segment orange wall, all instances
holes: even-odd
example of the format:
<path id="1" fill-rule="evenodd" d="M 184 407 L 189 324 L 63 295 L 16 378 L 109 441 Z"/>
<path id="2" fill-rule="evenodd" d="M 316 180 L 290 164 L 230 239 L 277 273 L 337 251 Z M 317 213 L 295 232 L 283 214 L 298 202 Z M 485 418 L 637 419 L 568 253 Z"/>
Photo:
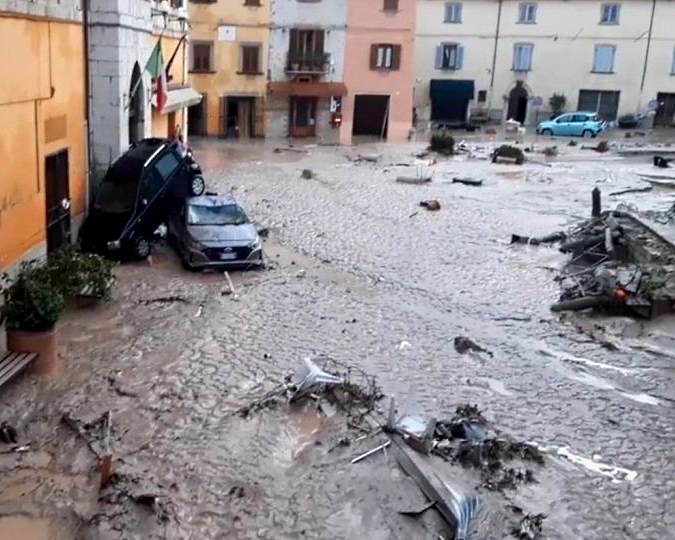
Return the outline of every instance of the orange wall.
<path id="1" fill-rule="evenodd" d="M 353 124 L 354 98 L 356 94 L 382 94 L 391 96 L 388 140 L 394 142 L 405 141 L 412 124 L 413 91 L 414 83 L 414 39 L 416 12 L 416 0 L 399 0 L 399 11 L 393 12 L 382 11 L 382 1 L 349 0 L 348 8 L 347 37 L 345 60 L 345 82 L 349 94 L 343 98 L 343 125 L 341 129 L 340 139 L 343 144 L 350 143 Z M 402 46 L 400 69 L 395 71 L 376 71 L 370 69 L 370 46 L 377 43 L 390 44 L 398 44 Z"/>
<path id="2" fill-rule="evenodd" d="M 174 122 L 169 123 L 169 113 L 163 114 L 159 114 L 153 105 L 152 112 L 152 137 L 173 138 L 176 125 L 182 126 L 183 133 L 185 133 L 185 127 L 183 109 L 175 112 Z M 177 52 L 169 72 L 173 79 L 169 83 L 169 88 L 183 86 L 187 84 L 187 80 L 184 68 L 185 64 L 184 59 L 184 52 L 185 42 L 183 42 Z M 167 65 L 179 42 L 179 39 L 163 37 L 161 42 L 162 46 L 162 52 L 165 65 Z M 156 43 L 157 36 L 152 36 L 153 44 Z"/>
<path id="3" fill-rule="evenodd" d="M 0 85 L 0 148 L 3 164 L 0 168 L 0 269 L 9 266 L 45 240 L 46 212 L 45 208 L 44 163 L 46 155 L 68 149 L 71 210 L 73 217 L 85 211 L 85 123 L 83 39 L 82 25 L 75 23 L 60 23 L 18 18 L 0 18 L 0 50 L 12 52 L 3 57 L 4 79 Z M 56 140 L 45 142 L 45 121 L 62 117 L 64 122 Z"/>

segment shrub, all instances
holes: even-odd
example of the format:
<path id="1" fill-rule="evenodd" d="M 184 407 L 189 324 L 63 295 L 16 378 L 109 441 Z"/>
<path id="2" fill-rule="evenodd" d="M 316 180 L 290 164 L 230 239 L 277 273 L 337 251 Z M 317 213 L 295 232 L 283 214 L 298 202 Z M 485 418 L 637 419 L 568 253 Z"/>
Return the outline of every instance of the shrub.
<path id="1" fill-rule="evenodd" d="M 443 130 L 433 132 L 431 136 L 429 149 L 438 153 L 448 156 L 454 153 L 455 140 L 450 134 Z"/>
<path id="2" fill-rule="evenodd" d="M 525 161 L 525 156 L 523 152 L 520 148 L 510 145 L 505 144 L 496 149 L 493 156 L 493 162 L 497 160 L 497 158 L 505 158 L 514 159 L 517 164 L 521 164 Z"/>
<path id="3" fill-rule="evenodd" d="M 2 292 L 4 303 L 0 311 L 0 322 L 5 322 L 8 329 L 31 331 L 40 331 L 49 330 L 57 322 L 63 311 L 65 304 L 64 297 L 58 285 L 54 283 L 52 274 L 48 266 L 40 261 L 23 262 L 14 281 L 10 281 L 7 275 L 3 275 Z"/>
<path id="4" fill-rule="evenodd" d="M 566 96 L 563 94 L 554 93 L 549 99 L 549 105 L 551 109 L 554 116 L 559 116 L 564 110 L 566 106 L 567 100 Z"/>
<path id="5" fill-rule="evenodd" d="M 75 297 L 85 289 L 88 296 L 105 299 L 109 298 L 114 278 L 112 271 L 113 263 L 98 255 L 78 252 L 71 246 L 67 246 L 50 255 L 47 265 L 52 276 L 52 280 L 65 297 Z"/>

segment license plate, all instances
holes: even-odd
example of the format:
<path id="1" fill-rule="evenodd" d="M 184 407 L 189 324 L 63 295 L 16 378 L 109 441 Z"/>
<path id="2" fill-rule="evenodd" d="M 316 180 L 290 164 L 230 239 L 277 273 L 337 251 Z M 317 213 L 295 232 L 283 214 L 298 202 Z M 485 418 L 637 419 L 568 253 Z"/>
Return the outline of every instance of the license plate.
<path id="1" fill-rule="evenodd" d="M 235 252 L 226 252 L 220 254 L 220 260 L 232 260 L 236 259 L 237 256 Z"/>

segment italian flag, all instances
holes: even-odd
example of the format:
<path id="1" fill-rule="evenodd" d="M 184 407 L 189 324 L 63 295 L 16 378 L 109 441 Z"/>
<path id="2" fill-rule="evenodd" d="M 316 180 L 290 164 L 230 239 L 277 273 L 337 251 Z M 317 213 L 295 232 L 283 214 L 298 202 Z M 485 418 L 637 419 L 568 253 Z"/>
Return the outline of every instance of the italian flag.
<path id="1" fill-rule="evenodd" d="M 166 71 L 165 69 L 161 46 L 161 40 L 158 40 L 146 65 L 145 70 L 150 73 L 156 85 L 157 107 L 158 112 L 162 113 L 168 99 Z"/>

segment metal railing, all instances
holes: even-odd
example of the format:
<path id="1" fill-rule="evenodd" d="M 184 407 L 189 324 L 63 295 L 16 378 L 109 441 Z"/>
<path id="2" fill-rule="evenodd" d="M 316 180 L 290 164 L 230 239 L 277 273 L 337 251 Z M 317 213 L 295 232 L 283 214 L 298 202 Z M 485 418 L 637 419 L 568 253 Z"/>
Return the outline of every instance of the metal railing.
<path id="1" fill-rule="evenodd" d="M 287 58 L 286 71 L 290 73 L 326 73 L 330 70 L 331 57 L 330 53 L 309 51 L 289 51 Z"/>

